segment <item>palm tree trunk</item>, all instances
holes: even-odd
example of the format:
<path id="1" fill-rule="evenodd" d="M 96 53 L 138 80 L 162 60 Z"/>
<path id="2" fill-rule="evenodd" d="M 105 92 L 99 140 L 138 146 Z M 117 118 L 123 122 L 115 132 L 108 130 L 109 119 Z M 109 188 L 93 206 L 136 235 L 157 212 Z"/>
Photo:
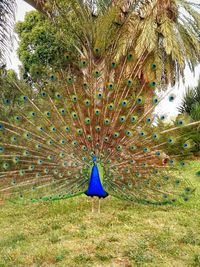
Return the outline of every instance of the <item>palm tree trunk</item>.
<path id="1" fill-rule="evenodd" d="M 45 11 L 45 2 L 47 1 L 43 0 L 24 0 L 24 1 L 33 7 L 37 10 L 43 13 L 47 13 Z"/>

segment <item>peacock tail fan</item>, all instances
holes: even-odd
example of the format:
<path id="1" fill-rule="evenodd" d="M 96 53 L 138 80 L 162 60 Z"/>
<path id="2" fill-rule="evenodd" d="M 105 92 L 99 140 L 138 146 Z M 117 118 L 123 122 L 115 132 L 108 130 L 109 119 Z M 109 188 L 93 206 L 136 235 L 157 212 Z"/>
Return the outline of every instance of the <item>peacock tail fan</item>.
<path id="1" fill-rule="evenodd" d="M 157 80 L 153 81 L 145 80 L 139 82 L 136 74 L 139 68 L 137 59 L 133 64 L 131 73 L 127 74 L 122 67 L 129 63 L 129 54 L 122 59 L 122 63 L 113 68 L 113 61 L 94 65 L 91 61 L 77 62 L 77 66 L 81 66 L 78 75 L 67 76 L 62 72 L 51 74 L 48 80 L 44 81 L 45 86 L 35 87 L 33 95 L 25 94 L 17 82 L 13 86 L 19 93 L 16 112 L 13 110 L 7 120 L 0 120 L 0 194 L 14 200 L 18 197 L 22 201 L 29 199 L 34 202 L 68 198 L 86 192 L 89 184 L 94 155 L 101 169 L 100 173 L 104 189 L 109 194 L 127 200 L 144 203 L 172 203 L 179 199 L 187 201 L 190 194 L 193 190 L 191 185 L 181 177 L 180 168 L 184 168 L 187 164 L 185 160 L 185 151 L 190 149 L 192 145 L 188 142 L 184 143 L 182 135 L 174 135 L 174 132 L 180 131 L 184 127 L 189 127 L 195 124 L 180 119 L 175 125 L 162 129 L 162 121 L 166 116 L 157 117 L 153 111 L 162 99 L 156 95 L 156 88 Z M 144 92 L 147 88 L 153 91 L 152 107 L 145 111 L 145 103 Z M 175 144 L 181 147 L 178 152 L 168 156 L 164 151 Z M 1 105 L 10 104 L 9 99 L 3 99 Z M 173 95 L 167 96 L 171 102 Z"/>
<path id="2" fill-rule="evenodd" d="M 9 108 L 9 115 L 0 119 L 0 197 L 10 199 L 15 202 L 18 197 L 21 202 L 28 200 L 36 202 L 69 198 L 87 192 L 92 176 L 93 166 L 97 164 L 102 185 L 105 191 L 110 195 L 123 199 L 141 203 L 162 204 L 188 200 L 190 195 L 194 190 L 191 184 L 182 178 L 181 172 L 187 165 L 186 159 L 194 144 L 185 138 L 184 127 L 193 127 L 200 123 L 181 118 L 177 119 L 176 123 L 167 126 L 164 122 L 166 115 L 157 116 L 155 110 L 161 101 L 166 98 L 172 103 L 176 96 L 167 92 L 161 97 L 158 90 L 165 85 L 174 82 L 174 78 L 182 73 L 181 64 L 164 50 L 164 45 L 160 43 L 159 47 L 152 44 L 160 35 L 161 28 L 157 31 L 154 23 L 157 18 L 156 5 L 148 5 L 155 10 L 148 39 L 142 38 L 142 32 L 150 18 L 148 10 L 145 16 L 141 18 L 141 14 L 135 11 L 129 14 L 120 21 L 120 8 L 111 4 L 105 8 L 97 6 L 93 13 L 100 10 L 96 17 L 92 15 L 86 1 L 69 0 L 69 6 L 65 7 L 53 1 L 47 2 L 50 9 L 52 2 L 56 9 L 53 20 L 60 30 L 59 24 L 66 24 L 65 29 L 73 33 L 72 50 L 63 56 L 66 61 L 65 67 L 48 70 L 48 76 L 41 78 L 29 88 L 16 81 L 12 86 L 18 93 L 14 100 L 7 98 L 2 99 L 0 105 Z M 129 23 L 134 23 L 136 30 L 134 34 L 127 31 Z M 57 32 L 63 35 L 63 42 L 67 41 L 67 33 L 63 30 Z M 127 35 L 128 41 L 126 46 L 123 41 Z M 139 20 L 143 21 L 139 28 Z M 71 23 L 75 18 L 76 24 Z M 181 31 L 184 32 L 184 24 Z M 163 33 L 165 40 L 167 35 Z M 192 63 L 194 58 L 192 53 Z M 190 58 L 188 54 L 188 63 Z"/>

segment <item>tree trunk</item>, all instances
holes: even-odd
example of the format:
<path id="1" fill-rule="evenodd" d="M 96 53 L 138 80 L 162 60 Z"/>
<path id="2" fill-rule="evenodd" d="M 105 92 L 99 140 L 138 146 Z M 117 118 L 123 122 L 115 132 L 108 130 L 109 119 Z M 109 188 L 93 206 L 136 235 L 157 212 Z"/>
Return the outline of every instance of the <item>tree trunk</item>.
<path id="1" fill-rule="evenodd" d="M 45 13 L 46 13 L 45 10 L 45 2 L 47 1 L 43 0 L 24 0 L 24 1 L 33 7 L 40 12 Z"/>

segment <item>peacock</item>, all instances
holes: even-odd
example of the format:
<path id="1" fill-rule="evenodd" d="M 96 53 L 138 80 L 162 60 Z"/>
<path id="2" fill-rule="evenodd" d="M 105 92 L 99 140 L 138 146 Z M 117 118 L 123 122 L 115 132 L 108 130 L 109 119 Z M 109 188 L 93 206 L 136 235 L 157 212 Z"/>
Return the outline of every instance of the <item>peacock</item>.
<path id="1" fill-rule="evenodd" d="M 62 1 L 53 1 L 47 3 L 46 9 L 52 11 L 49 18 L 63 37 L 63 43 L 68 39 L 66 31 L 73 33 L 72 49 L 63 55 L 64 65 L 58 69 L 49 68 L 46 75 L 31 84 L 22 84 L 17 80 L 10 85 L 18 94 L 14 100 L 3 96 L 0 104 L 4 109 L 15 105 L 8 116 L 0 118 L 0 198 L 22 203 L 34 203 L 66 199 L 84 194 L 91 197 L 105 198 L 111 196 L 136 203 L 159 205 L 188 201 L 195 189 L 190 182 L 184 179 L 182 174 L 187 165 L 187 158 L 194 144 L 189 140 L 185 140 L 182 130 L 200 124 L 188 118 L 178 117 L 174 123 L 165 123 L 166 114 L 159 115 L 154 111 L 166 97 L 172 103 L 176 97 L 174 93 L 168 90 L 161 94 L 160 90 L 170 83 L 175 84 L 177 75 L 183 75 L 181 64 L 178 60 L 182 61 L 182 53 L 178 59 L 169 49 L 165 51 L 167 40 L 168 40 L 161 26 L 175 20 L 174 16 L 178 16 L 174 1 L 170 13 L 168 5 L 163 13 L 155 1 L 148 1 L 144 4 L 140 1 L 121 7 L 120 2 L 97 1 L 91 6 L 88 1 L 69 0 L 67 7 Z M 143 38 L 143 27 L 149 23 L 147 39 Z M 187 58 L 188 62 L 194 63 L 193 51 Z M 130 24 L 135 24 L 134 30 L 130 31 Z M 64 30 L 59 30 L 64 23 Z M 193 49 L 199 49 L 199 44 Z M 149 10 L 153 11 L 154 18 Z M 177 39 L 181 43 L 179 35 Z"/>

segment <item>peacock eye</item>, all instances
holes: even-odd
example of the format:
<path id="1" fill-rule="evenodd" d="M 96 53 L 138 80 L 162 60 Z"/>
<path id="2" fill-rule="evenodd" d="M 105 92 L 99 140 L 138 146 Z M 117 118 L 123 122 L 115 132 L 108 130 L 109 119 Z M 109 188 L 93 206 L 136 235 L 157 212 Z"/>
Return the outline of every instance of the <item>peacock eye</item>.
<path id="1" fill-rule="evenodd" d="M 172 102 L 175 100 L 176 96 L 173 94 L 172 93 L 169 97 L 169 101 Z"/>
<path id="2" fill-rule="evenodd" d="M 109 141 L 109 137 L 104 137 L 104 142 L 108 142 Z"/>
<path id="3" fill-rule="evenodd" d="M 42 92 L 41 95 L 42 97 L 46 97 L 47 95 L 47 93 L 46 92 Z"/>
<path id="4" fill-rule="evenodd" d="M 85 106 L 88 107 L 90 106 L 90 100 L 86 99 L 84 102 Z"/>
<path id="5" fill-rule="evenodd" d="M 157 68 L 156 64 L 153 63 L 151 66 L 152 71 L 153 70 L 156 70 L 156 66 Z"/>
<path id="6" fill-rule="evenodd" d="M 100 114 L 100 110 L 98 109 L 95 110 L 95 115 L 99 116 L 98 115 Z"/>
<path id="7" fill-rule="evenodd" d="M 166 116 L 165 115 L 161 115 L 160 118 L 161 120 L 165 120 L 166 118 Z"/>
<path id="8" fill-rule="evenodd" d="M 130 52 L 127 56 L 127 58 L 129 61 L 133 60 L 133 54 L 131 53 Z"/>
<path id="9" fill-rule="evenodd" d="M 125 120 L 125 116 L 121 116 L 119 119 L 119 120 L 122 124 Z"/>
<path id="10" fill-rule="evenodd" d="M 114 104 L 109 104 L 108 107 L 109 110 L 112 111 L 114 107 Z"/>
<path id="11" fill-rule="evenodd" d="M 77 96 L 73 95 L 75 96 L 72 96 L 72 100 L 75 104 L 77 101 Z"/>
<path id="12" fill-rule="evenodd" d="M 85 120 L 85 124 L 88 125 L 89 125 L 91 121 L 90 118 L 86 118 Z"/>
<path id="13" fill-rule="evenodd" d="M 156 86 L 156 82 L 154 81 L 152 82 L 150 82 L 150 86 L 151 88 L 155 88 Z"/>
<path id="14" fill-rule="evenodd" d="M 116 68 L 117 64 L 114 62 L 112 62 L 111 65 L 112 68 Z"/>
<path id="15" fill-rule="evenodd" d="M 110 123 L 110 119 L 106 118 L 105 120 L 104 118 L 104 123 L 105 125 L 109 125 Z"/>
<path id="16" fill-rule="evenodd" d="M 126 107 L 128 103 L 128 101 L 127 100 L 123 100 L 121 103 L 122 107 Z"/>
<path id="17" fill-rule="evenodd" d="M 87 150 L 87 147 L 86 146 L 82 146 L 82 150 L 85 151 Z"/>
<path id="18" fill-rule="evenodd" d="M 96 126 L 96 128 L 95 126 L 96 132 L 100 132 L 101 127 L 100 126 Z"/>
<path id="19" fill-rule="evenodd" d="M 92 141 L 92 136 L 91 135 L 87 135 L 87 137 L 88 141 Z"/>
<path id="20" fill-rule="evenodd" d="M 77 117 L 78 117 L 76 112 L 72 112 L 72 117 L 73 119 L 77 119 Z"/>
<path id="21" fill-rule="evenodd" d="M 103 95 L 102 93 L 98 93 L 97 96 L 98 99 L 102 99 Z"/>

